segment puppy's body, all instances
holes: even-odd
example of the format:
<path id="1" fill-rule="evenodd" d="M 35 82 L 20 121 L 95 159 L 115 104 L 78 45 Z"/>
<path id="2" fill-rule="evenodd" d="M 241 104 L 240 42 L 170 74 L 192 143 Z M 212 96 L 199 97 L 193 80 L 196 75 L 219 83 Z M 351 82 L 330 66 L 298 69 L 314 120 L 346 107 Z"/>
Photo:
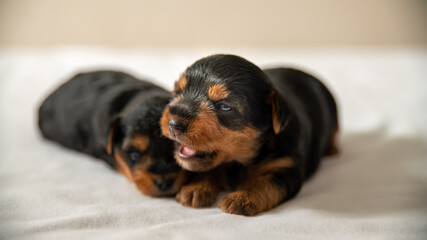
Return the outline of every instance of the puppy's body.
<path id="1" fill-rule="evenodd" d="M 111 125 L 114 120 L 132 99 L 138 94 L 145 97 L 144 93 L 153 89 L 153 85 L 147 82 L 139 81 L 123 73 L 117 72 L 96 72 L 94 73 L 85 73 L 77 75 L 60 87 L 45 100 L 40 109 L 40 127 L 44 136 L 48 139 L 55 141 L 69 148 L 86 153 L 93 156 L 104 160 L 110 165 L 114 167 L 116 163 L 112 157 L 107 152 L 108 136 L 110 132 Z M 168 96 L 167 92 L 156 88 L 152 94 L 157 92 L 162 98 L 166 100 Z"/>
<path id="2" fill-rule="evenodd" d="M 293 197 L 298 193 L 305 179 L 312 175 L 317 168 L 321 157 L 336 151 L 334 144 L 335 133 L 338 129 L 337 113 L 335 103 L 330 93 L 322 83 L 310 75 L 294 69 L 277 68 L 263 71 L 253 64 L 239 57 L 230 55 L 213 55 L 197 61 L 187 69 L 175 86 L 175 97 L 165 110 L 161 122 L 163 134 L 182 145 L 174 156 L 183 168 L 193 171 L 202 171 L 198 178 L 188 185 L 183 187 L 177 196 L 178 201 L 187 206 L 199 207 L 208 206 L 214 202 L 219 190 L 230 186 L 234 191 L 220 200 L 219 205 L 225 212 L 244 215 L 254 215 L 272 208 L 284 201 Z"/>
<path id="3" fill-rule="evenodd" d="M 173 143 L 161 136 L 158 122 L 165 106 L 172 97 L 169 92 L 151 83 L 138 80 L 131 76 L 122 72 L 104 71 L 98 72 L 82 73 L 75 76 L 57 89 L 43 102 L 39 110 L 39 125 L 43 136 L 64 146 L 90 155 L 103 160 L 113 168 L 122 173 L 137 185 L 140 190 L 146 194 L 156 196 L 174 194 L 183 182 L 182 172 L 173 159 Z"/>
<path id="4" fill-rule="evenodd" d="M 337 111 L 335 102 L 332 96 L 325 86 L 318 80 L 312 76 L 299 70 L 287 68 L 265 69 L 265 73 L 273 85 L 273 87 L 280 95 L 287 104 L 289 111 L 285 125 L 280 133 L 275 136 L 274 141 L 275 148 L 274 152 L 279 155 L 288 155 L 294 159 L 298 159 L 303 161 L 297 165 L 304 165 L 304 178 L 310 177 L 318 167 L 321 157 L 327 154 L 332 154 L 335 150 L 333 144 L 334 133 L 338 130 Z"/>

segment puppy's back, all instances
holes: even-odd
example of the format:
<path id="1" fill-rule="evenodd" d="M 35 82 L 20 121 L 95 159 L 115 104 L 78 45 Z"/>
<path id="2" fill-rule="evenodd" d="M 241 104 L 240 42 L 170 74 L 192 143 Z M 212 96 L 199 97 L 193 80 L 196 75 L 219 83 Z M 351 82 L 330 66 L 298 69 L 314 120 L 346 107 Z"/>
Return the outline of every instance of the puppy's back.
<path id="1" fill-rule="evenodd" d="M 291 68 L 275 68 L 263 70 L 269 78 L 274 86 L 285 98 L 289 95 L 297 97 L 304 100 L 303 103 L 309 108 L 317 107 L 314 105 L 323 104 L 323 106 L 316 106 L 319 107 L 323 107 L 323 111 L 327 111 L 332 116 L 337 116 L 337 109 L 335 101 L 332 95 L 326 86 L 319 80 L 311 75 L 299 70 Z"/>

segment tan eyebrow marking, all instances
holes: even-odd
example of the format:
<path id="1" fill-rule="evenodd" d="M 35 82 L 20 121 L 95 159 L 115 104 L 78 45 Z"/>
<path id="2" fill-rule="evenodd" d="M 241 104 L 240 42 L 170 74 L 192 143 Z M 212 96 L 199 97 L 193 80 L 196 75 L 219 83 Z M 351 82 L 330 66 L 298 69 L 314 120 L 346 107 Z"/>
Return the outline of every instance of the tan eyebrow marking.
<path id="1" fill-rule="evenodd" d="M 210 86 L 208 91 L 208 95 L 211 101 L 215 102 L 221 100 L 225 98 L 230 94 L 225 85 L 223 84 L 216 84 L 211 86 Z"/>
<path id="2" fill-rule="evenodd" d="M 130 140 L 129 143 L 138 150 L 142 152 L 146 151 L 148 147 L 150 142 L 148 137 L 144 135 L 135 135 L 137 136 L 133 136 Z"/>

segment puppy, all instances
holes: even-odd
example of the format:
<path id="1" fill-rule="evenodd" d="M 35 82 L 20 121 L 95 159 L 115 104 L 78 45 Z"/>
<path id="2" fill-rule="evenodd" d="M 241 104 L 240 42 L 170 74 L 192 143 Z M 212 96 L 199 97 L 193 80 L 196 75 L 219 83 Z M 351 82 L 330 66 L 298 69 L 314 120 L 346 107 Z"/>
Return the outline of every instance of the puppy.
<path id="1" fill-rule="evenodd" d="M 39 109 L 39 126 L 43 136 L 64 146 L 90 155 L 103 160 L 114 169 L 125 175 L 129 180 L 135 183 L 138 189 L 147 195 L 156 196 L 166 196 L 175 194 L 183 184 L 186 178 L 186 174 L 176 163 L 173 157 L 173 142 L 161 135 L 159 121 L 164 108 L 171 98 L 170 93 L 163 89 L 146 81 L 140 81 L 129 75 L 121 72 L 105 71 L 79 73 L 61 86 L 46 98 Z"/>
<path id="2" fill-rule="evenodd" d="M 177 200 L 186 206 L 205 207 L 214 203 L 220 190 L 227 189 L 235 191 L 227 195 L 219 201 L 219 207 L 227 213 L 250 216 L 266 211 L 295 196 L 299 191 L 304 181 L 312 175 L 318 167 L 321 157 L 338 152 L 334 142 L 338 127 L 336 104 L 331 94 L 321 82 L 309 74 L 294 69 L 284 68 L 269 69 L 263 71 L 255 65 L 240 57 L 231 55 L 214 55 L 199 60 L 189 67 L 175 84 L 174 97 L 165 109 L 161 121 L 162 133 L 179 144 L 175 154 L 175 160 L 185 169 L 197 172 L 206 172 L 201 174 L 189 184 L 183 187 L 177 195 Z"/>

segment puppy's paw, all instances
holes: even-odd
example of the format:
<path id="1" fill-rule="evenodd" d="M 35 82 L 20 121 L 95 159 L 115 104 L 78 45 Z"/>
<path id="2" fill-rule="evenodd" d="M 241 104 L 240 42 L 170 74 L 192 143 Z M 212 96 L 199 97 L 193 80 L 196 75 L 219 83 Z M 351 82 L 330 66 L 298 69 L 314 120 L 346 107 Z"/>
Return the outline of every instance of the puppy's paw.
<path id="1" fill-rule="evenodd" d="M 229 194 L 222 198 L 219 202 L 219 206 L 224 212 L 232 214 L 249 216 L 253 216 L 263 211 L 262 200 L 258 197 L 256 193 L 251 192 L 243 190 L 237 191 Z"/>
<path id="2" fill-rule="evenodd" d="M 218 191 L 216 187 L 212 186 L 209 182 L 199 182 L 182 187 L 176 196 L 177 201 L 181 203 L 184 206 L 196 208 L 201 208 L 210 206 L 215 202 L 218 195 Z"/>

